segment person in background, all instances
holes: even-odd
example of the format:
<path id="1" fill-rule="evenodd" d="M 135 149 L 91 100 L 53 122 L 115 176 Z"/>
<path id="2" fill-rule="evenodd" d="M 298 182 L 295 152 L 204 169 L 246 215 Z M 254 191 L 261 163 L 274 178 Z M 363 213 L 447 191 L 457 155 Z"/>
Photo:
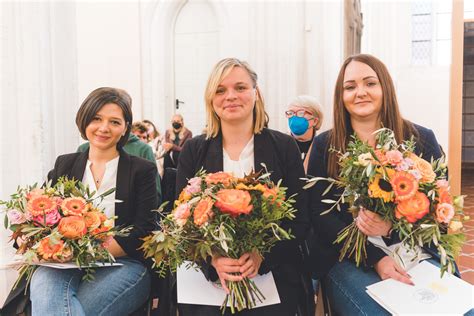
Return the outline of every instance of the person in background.
<path id="1" fill-rule="evenodd" d="M 286 195 L 291 196 L 297 192 L 295 220 L 290 221 L 284 220 L 282 226 L 290 229 L 294 239 L 277 243 L 269 252 L 262 257 L 255 253 L 247 253 L 238 259 L 215 256 L 209 259 L 209 264 L 202 269 L 208 280 L 215 281 L 219 280 L 225 289 L 226 280 L 236 281 L 246 276 L 250 278 L 272 272 L 280 297 L 281 303 L 236 313 L 236 315 L 251 315 L 294 316 L 297 308 L 298 291 L 301 286 L 300 275 L 302 260 L 299 247 L 310 225 L 306 209 L 306 193 L 302 188 L 303 184 L 300 178 L 304 177 L 304 170 L 295 141 L 288 135 L 267 128 L 268 118 L 257 82 L 257 75 L 247 63 L 234 58 L 226 58 L 217 63 L 210 74 L 205 92 L 207 119 L 206 133 L 189 140 L 184 146 L 179 161 L 177 172 L 176 193 L 179 194 L 196 172 L 202 168 L 211 173 L 220 171 L 231 172 L 236 176 L 241 177 L 253 171 L 259 172 L 263 170 L 262 163 L 266 165 L 272 181 L 276 183 L 281 180 L 281 185 L 288 188 Z M 179 304 L 179 312 L 181 316 L 222 315 L 218 306 Z M 227 311 L 225 315 L 231 314 Z"/>
<path id="2" fill-rule="evenodd" d="M 153 153 L 154 153 L 159 173 L 161 177 L 163 177 L 164 167 L 163 169 L 164 160 L 164 156 L 166 152 L 163 147 L 163 138 L 160 134 L 153 122 L 149 120 L 144 120 L 142 121 L 148 129 L 148 134 L 149 140 L 148 144 L 152 147 Z"/>
<path id="3" fill-rule="evenodd" d="M 296 140 L 299 149 L 301 153 L 301 156 L 304 162 L 305 172 L 307 169 L 307 163 L 309 159 L 310 146 L 317 132 L 321 127 L 323 120 L 323 114 L 320 106 L 314 97 L 306 95 L 302 95 L 295 98 L 289 103 L 287 111 L 285 111 L 292 137 Z"/>
<path id="4" fill-rule="evenodd" d="M 156 165 L 156 161 L 151 146 L 141 141 L 138 137 L 131 133 L 129 133 L 128 140 L 123 147 L 123 150 L 130 155 L 131 155 L 143 158 L 152 162 Z M 160 203 L 162 197 L 160 176 L 157 172 L 156 187 Z M 77 152 L 84 152 L 88 150 L 90 145 L 88 142 L 82 144 L 78 147 Z"/>
<path id="5" fill-rule="evenodd" d="M 42 266 L 35 271 L 31 280 L 30 289 L 33 315 L 127 315 L 138 309 L 147 299 L 150 292 L 151 278 L 150 273 L 144 263 L 143 252 L 138 249 L 142 243 L 141 239 L 157 228 L 154 209 L 158 206 L 158 197 L 156 187 L 157 170 L 153 163 L 144 159 L 127 154 L 123 149 L 130 132 L 132 121 L 131 98 L 124 90 L 105 87 L 92 91 L 82 104 L 76 115 L 76 123 L 83 138 L 89 140 L 89 148 L 83 152 L 62 155 L 57 158 L 53 169 L 48 174 L 48 178 L 54 185 L 61 176 L 66 176 L 80 180 L 99 195 L 113 188 L 115 192 L 105 198 L 103 204 L 105 213 L 108 217 L 117 216 L 115 226 L 133 226 L 128 236 L 114 237 L 106 247 L 121 266 L 97 268 L 92 282 L 82 280 L 85 271 L 78 269 L 58 269 Z"/>
<path id="6" fill-rule="evenodd" d="M 142 142 L 147 143 L 148 143 L 149 138 L 148 135 L 148 130 L 144 123 L 140 122 L 134 122 L 132 126 L 131 133 L 138 137 Z"/>
<path id="7" fill-rule="evenodd" d="M 166 151 L 164 158 L 164 168 L 176 168 L 178 163 L 179 155 L 181 151 L 184 144 L 187 140 L 192 138 L 192 132 L 185 127 L 182 115 L 176 113 L 172 118 L 171 122 L 172 128 L 168 129 L 165 134 L 165 141 L 163 147 Z"/>

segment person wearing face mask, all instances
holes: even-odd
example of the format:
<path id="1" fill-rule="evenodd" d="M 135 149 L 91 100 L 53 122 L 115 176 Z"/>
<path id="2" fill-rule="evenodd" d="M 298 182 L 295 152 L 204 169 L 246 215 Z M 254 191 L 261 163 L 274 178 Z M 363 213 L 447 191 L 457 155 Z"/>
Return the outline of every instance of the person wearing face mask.
<path id="1" fill-rule="evenodd" d="M 301 153 L 301 156 L 304 162 L 305 172 L 307 168 L 307 162 L 309 158 L 310 147 L 313 139 L 316 135 L 316 133 L 321 127 L 323 119 L 323 114 L 320 106 L 314 97 L 307 95 L 302 95 L 295 98 L 289 103 L 288 108 L 285 114 L 288 120 L 288 125 L 292 136 L 296 141 Z"/>
<path id="2" fill-rule="evenodd" d="M 165 134 L 165 142 L 163 145 L 163 147 L 167 152 L 164 157 L 164 169 L 169 168 L 176 168 L 178 163 L 179 155 L 182 149 L 182 147 L 187 140 L 192 138 L 192 132 L 185 127 L 182 115 L 176 113 L 171 120 L 172 128 L 168 129 Z"/>

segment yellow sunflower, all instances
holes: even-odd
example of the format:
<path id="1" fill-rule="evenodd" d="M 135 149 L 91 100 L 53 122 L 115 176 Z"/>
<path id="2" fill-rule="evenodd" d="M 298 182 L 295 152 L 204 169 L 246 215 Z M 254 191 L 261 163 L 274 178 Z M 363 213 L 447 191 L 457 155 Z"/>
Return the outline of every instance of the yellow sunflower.
<path id="1" fill-rule="evenodd" d="M 382 198 L 384 202 L 389 202 L 393 200 L 392 187 L 390 183 L 385 180 L 384 180 L 380 174 L 376 174 L 369 186 L 368 192 L 370 197 L 375 198 Z"/>

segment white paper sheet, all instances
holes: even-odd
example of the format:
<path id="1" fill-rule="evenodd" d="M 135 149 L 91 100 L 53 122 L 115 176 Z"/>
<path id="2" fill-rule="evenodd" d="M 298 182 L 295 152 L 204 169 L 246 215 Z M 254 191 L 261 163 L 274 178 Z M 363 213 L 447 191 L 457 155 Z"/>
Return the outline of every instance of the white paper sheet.
<path id="1" fill-rule="evenodd" d="M 221 306 L 224 301 L 226 295 L 225 291 L 218 286 L 208 281 L 200 270 L 196 270 L 193 268 L 186 269 L 186 264 L 182 264 L 177 270 L 177 297 L 178 303 L 217 306 Z M 271 272 L 264 275 L 258 275 L 252 279 L 263 294 L 266 299 L 263 302 L 257 301 L 255 308 L 280 303 L 280 300 L 273 276 Z"/>
<path id="2" fill-rule="evenodd" d="M 446 273 L 440 279 L 440 269 L 427 261 L 424 261 L 407 272 L 411 275 L 415 286 L 412 286 L 390 279 L 385 280 L 374 284 L 367 287 L 367 293 L 377 302 L 391 313 L 395 315 L 414 315 L 418 314 L 435 315 L 439 314 L 446 315 L 462 315 L 474 307 L 474 287 L 470 284 L 452 275 Z"/>
<path id="3" fill-rule="evenodd" d="M 34 265 L 44 266 L 57 269 L 75 269 L 79 268 L 79 266 L 72 262 L 62 263 L 48 262 L 44 262 L 42 263 L 38 263 Z M 97 266 L 90 266 L 92 265 L 86 266 L 81 266 L 81 268 L 89 268 L 87 267 L 95 268 L 110 267 L 117 266 L 121 266 L 124 264 L 115 262 L 114 263 L 102 262 L 96 262 L 95 265 Z"/>

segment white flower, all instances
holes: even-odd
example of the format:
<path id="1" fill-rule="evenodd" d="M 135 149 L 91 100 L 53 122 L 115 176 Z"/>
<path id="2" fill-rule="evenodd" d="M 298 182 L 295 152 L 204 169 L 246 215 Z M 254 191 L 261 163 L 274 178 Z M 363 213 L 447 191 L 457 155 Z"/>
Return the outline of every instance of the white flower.
<path id="1" fill-rule="evenodd" d="M 372 163 L 374 160 L 371 153 L 365 153 L 358 156 L 358 162 L 360 165 L 365 167 Z"/>

